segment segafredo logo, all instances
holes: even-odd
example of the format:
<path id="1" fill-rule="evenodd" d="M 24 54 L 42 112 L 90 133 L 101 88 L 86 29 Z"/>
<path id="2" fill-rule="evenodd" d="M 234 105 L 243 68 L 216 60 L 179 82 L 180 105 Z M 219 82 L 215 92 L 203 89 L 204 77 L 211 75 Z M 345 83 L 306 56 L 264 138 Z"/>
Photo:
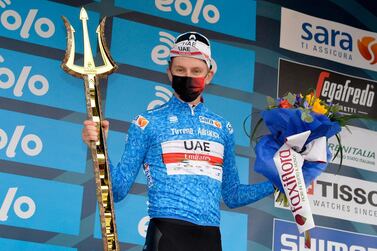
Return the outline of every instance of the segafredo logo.
<path id="1" fill-rule="evenodd" d="M 338 82 L 333 78 L 334 81 L 331 81 L 331 73 L 327 71 L 323 71 L 319 74 L 316 91 L 318 96 L 325 98 L 327 102 L 334 102 L 338 101 L 350 103 L 363 106 L 372 107 L 374 100 L 375 94 L 374 90 L 374 86 L 368 83 L 365 85 L 360 85 L 357 80 L 349 78 L 344 78 L 342 82 Z M 359 86 L 363 86 L 361 89 Z"/>
<path id="2" fill-rule="evenodd" d="M 377 63 L 377 40 L 373 37 L 366 36 L 358 40 L 357 43 L 358 49 L 361 55 L 372 65 Z"/>
<path id="3" fill-rule="evenodd" d="M 291 61 L 280 59 L 279 64 L 279 79 L 278 96 L 280 96 L 287 92 L 304 93 L 309 89 L 315 87 L 317 96 L 329 103 L 338 104 L 342 113 L 349 114 L 361 114 L 373 118 L 377 118 L 376 101 L 376 90 L 377 82 L 372 80 L 367 79 L 328 70 L 329 69 L 320 68 Z"/>
<path id="4" fill-rule="evenodd" d="M 280 47 L 297 52 L 338 62 L 349 65 L 372 70 L 377 71 L 376 62 L 377 64 L 377 44 L 376 42 L 377 34 L 332 21 L 311 16 L 295 11 L 284 8 L 282 8 L 281 15 L 281 26 Z"/>

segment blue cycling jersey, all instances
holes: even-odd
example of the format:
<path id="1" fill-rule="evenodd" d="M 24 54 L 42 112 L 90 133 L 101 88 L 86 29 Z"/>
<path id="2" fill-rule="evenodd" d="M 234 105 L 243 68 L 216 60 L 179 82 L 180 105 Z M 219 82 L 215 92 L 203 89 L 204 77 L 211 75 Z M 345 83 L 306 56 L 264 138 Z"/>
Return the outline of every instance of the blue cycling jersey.
<path id="1" fill-rule="evenodd" d="M 137 175 L 139 168 L 143 166 L 148 185 L 148 213 L 151 218 L 170 218 L 184 220 L 196 224 L 210 226 L 219 226 L 220 220 L 220 202 L 221 196 L 228 207 L 233 208 L 242 206 L 258 200 L 272 193 L 274 189 L 270 181 L 251 185 L 240 184 L 238 173 L 235 164 L 234 141 L 233 130 L 231 124 L 218 115 L 212 112 L 202 103 L 193 107 L 173 96 L 170 101 L 160 107 L 137 116 L 129 128 L 124 152 L 120 162 L 117 166 L 110 165 L 114 201 L 120 201 L 126 196 Z"/>

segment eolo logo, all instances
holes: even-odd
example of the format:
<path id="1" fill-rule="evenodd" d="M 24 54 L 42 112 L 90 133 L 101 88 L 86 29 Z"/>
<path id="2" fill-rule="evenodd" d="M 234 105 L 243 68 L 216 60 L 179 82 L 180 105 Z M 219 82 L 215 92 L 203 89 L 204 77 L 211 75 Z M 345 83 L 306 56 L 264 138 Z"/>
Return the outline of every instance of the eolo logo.
<path id="1" fill-rule="evenodd" d="M 359 39 L 357 44 L 358 46 L 359 51 L 363 58 L 364 58 L 372 65 L 377 63 L 377 41 L 375 38 L 367 36 L 368 37 L 364 37 L 361 39 Z"/>

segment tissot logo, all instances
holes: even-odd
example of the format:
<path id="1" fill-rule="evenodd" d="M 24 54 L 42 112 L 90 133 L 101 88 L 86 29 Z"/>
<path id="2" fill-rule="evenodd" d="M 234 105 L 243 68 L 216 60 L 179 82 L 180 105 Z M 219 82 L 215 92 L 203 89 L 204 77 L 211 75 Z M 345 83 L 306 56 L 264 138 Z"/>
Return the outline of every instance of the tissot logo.
<path id="1" fill-rule="evenodd" d="M 323 197 L 327 198 L 331 198 L 335 200 L 341 200 L 349 202 L 352 201 L 362 205 L 368 204 L 368 205 L 373 207 L 377 207 L 377 190 L 369 190 L 358 187 L 348 185 L 344 184 L 339 184 L 335 182 L 330 182 L 319 180 L 317 180 L 314 190 L 318 189 Z"/>
<path id="2" fill-rule="evenodd" d="M 377 225 L 377 191 L 375 183 L 339 175 L 337 175 L 326 173 L 322 173 L 310 188 L 311 192 L 308 197 L 313 214 L 342 219 L 346 219 L 350 221 L 359 222 L 368 224 Z M 275 203 L 275 207 L 284 208 L 280 203 Z"/>
<path id="3" fill-rule="evenodd" d="M 340 105 L 341 112 L 348 114 L 358 114 L 367 115 L 374 118 L 377 118 L 376 101 L 376 96 L 375 89 L 377 85 L 377 82 L 370 80 L 352 76 L 309 65 L 300 64 L 282 59 L 279 60 L 279 79 L 278 96 L 281 96 L 289 92 L 302 93 L 306 93 L 308 89 L 315 87 L 317 96 L 329 103 L 332 103 Z"/>

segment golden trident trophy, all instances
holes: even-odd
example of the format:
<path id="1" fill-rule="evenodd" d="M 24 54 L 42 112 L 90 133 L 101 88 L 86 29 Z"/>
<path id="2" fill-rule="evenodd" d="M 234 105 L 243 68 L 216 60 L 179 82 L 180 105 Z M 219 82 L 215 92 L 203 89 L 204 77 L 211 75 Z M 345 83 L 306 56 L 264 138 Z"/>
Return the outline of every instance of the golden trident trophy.
<path id="1" fill-rule="evenodd" d="M 98 38 L 99 47 L 103 62 L 103 66 L 95 66 L 92 54 L 87 25 L 88 15 L 84 8 L 81 8 L 80 17 L 83 29 L 84 55 L 84 66 L 79 66 L 74 64 L 75 51 L 74 30 L 67 19 L 63 15 L 63 19 L 67 32 L 67 50 L 61 66 L 68 73 L 76 77 L 83 78 L 85 86 L 86 103 L 88 116 L 91 120 L 97 122 L 97 128 L 99 131 L 99 140 L 96 142 L 91 142 L 90 147 L 92 155 L 94 171 L 96 183 L 96 190 L 100 215 L 101 229 L 104 247 L 104 251 L 113 250 L 120 251 L 116 228 L 113 199 L 108 160 L 106 140 L 101 125 L 102 118 L 101 101 L 99 89 L 99 78 L 107 76 L 118 68 L 111 56 L 105 41 L 104 35 L 105 17 L 98 26 L 96 31 Z"/>

